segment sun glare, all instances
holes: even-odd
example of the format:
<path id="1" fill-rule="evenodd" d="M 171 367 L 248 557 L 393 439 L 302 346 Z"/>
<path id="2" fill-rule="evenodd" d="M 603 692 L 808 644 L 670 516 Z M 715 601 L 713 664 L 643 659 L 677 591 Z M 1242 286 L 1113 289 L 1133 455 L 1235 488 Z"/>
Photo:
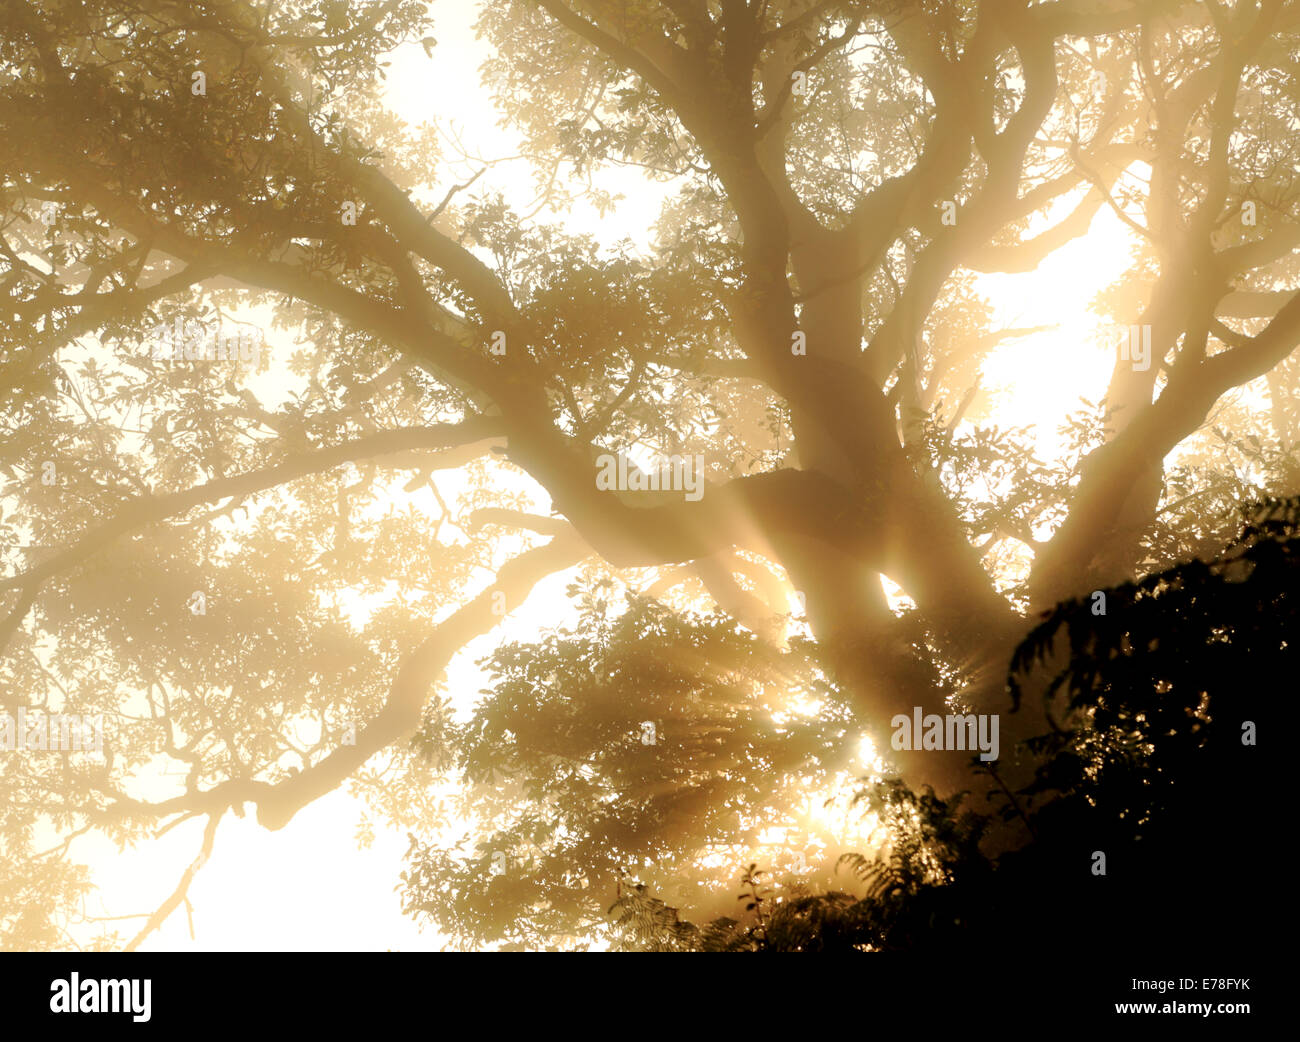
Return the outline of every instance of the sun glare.
<path id="1" fill-rule="evenodd" d="M 392 888 L 407 845 L 406 831 L 380 823 L 361 797 L 341 789 L 307 806 L 282 832 L 268 832 L 250 818 L 223 819 L 216 853 L 189 895 L 197 912 L 173 916 L 144 943 L 144 950 L 245 950 L 285 943 L 308 949 L 438 948 L 445 940 L 402 914 Z M 1071 414 L 1104 398 L 1115 361 L 1114 331 L 1099 299 L 1127 267 L 1137 239 L 1119 215 L 1103 206 L 1082 236 L 1066 243 L 1027 273 L 975 275 L 974 287 L 992 309 L 991 330 L 1027 330 L 998 343 L 979 366 L 979 393 L 955 431 L 966 435 L 977 426 L 1028 427 L 1040 460 L 1059 460 L 1069 447 L 1059 428 Z M 473 174 L 475 194 L 502 193 L 523 214 L 538 197 L 538 182 L 519 135 L 504 126 L 478 70 L 492 50 L 473 33 L 481 2 L 436 4 L 437 44 L 431 54 L 414 42 L 391 55 L 385 99 L 394 114 L 412 126 L 430 123 L 442 148 L 435 184 L 419 201 L 427 206 Z M 866 779 L 877 778 L 885 766 L 877 744 L 854 728 L 845 732 L 857 758 L 816 792 L 791 782 L 783 818 L 760 829 L 754 850 L 730 845 L 696 851 L 697 865 L 718 875 L 733 870 L 741 858 L 814 885 L 854 889 L 859 882 L 835 868 L 840 854 L 877 852 L 888 839 L 880 814 L 852 798 Z M 157 881 L 181 872 L 203 836 L 203 821 L 190 819 L 126 859 L 98 833 L 72 839 L 73 856 L 94 866 L 100 893 L 86 915 L 109 918 L 152 906 Z M 580 197 L 563 213 L 537 208 L 536 220 L 553 222 L 569 235 L 589 235 L 605 249 L 655 250 L 655 226 L 674 187 L 629 166 L 594 174 L 594 185 L 619 197 L 611 213 Z M 460 720 L 469 714 L 491 679 L 481 659 L 506 640 L 527 641 L 575 621 L 576 611 L 566 589 L 581 573 L 573 567 L 545 579 L 491 631 L 467 643 L 452 660 L 440 687 Z M 468 541 L 449 519 L 472 481 L 453 469 L 407 485 L 406 472 L 385 482 L 382 494 L 350 517 L 359 529 L 408 510 L 430 531 L 430 548 Z M 397 580 L 364 585 L 323 594 L 357 631 L 394 604 L 435 623 L 459 606 L 435 591 L 407 588 Z M 304 389 L 306 378 L 288 363 L 288 343 L 251 386 L 268 410 Z M 133 778 L 134 792 L 171 796 L 183 791 L 185 764 L 161 753 Z M 783 735 L 822 713 L 829 701 L 800 690 L 770 712 Z M 551 501 L 543 488 L 523 473 L 493 463 L 524 509 L 550 518 Z M 772 582 L 788 596 L 787 641 L 812 634 L 801 598 L 778 566 Z M 996 550 L 997 581 L 1003 588 L 1027 572 L 1031 557 L 1020 545 Z M 682 581 L 664 599 L 705 612 L 716 607 L 701 585 Z M 917 606 L 901 587 L 886 577 L 880 581 L 890 609 L 900 616 Z M 473 596 L 490 588 L 497 578 L 487 564 L 468 565 Z M 231 312 L 270 330 L 269 308 Z M 394 770 L 395 754 L 386 753 L 366 763 L 369 771 Z M 237 545 L 241 522 L 219 521 L 218 531 Z M 633 447 L 627 454 L 646 469 L 656 465 L 648 451 Z M 1026 230 L 1029 237 L 1063 216 L 1059 208 Z M 443 828 L 443 840 L 468 831 L 470 822 Z M 1127 175 L 1140 180 L 1148 171 L 1136 165 Z M 500 542 L 496 551 L 517 550 L 519 543 Z M 870 48 L 852 60 L 873 61 Z M 1060 205 L 1077 206 L 1077 194 Z"/>

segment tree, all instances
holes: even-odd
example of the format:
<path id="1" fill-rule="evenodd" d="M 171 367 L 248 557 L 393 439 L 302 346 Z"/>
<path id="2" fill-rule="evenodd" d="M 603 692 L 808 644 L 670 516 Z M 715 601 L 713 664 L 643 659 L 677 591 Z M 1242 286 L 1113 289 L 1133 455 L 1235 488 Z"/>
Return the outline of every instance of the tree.
<path id="1" fill-rule="evenodd" d="M 1220 546 L 1242 498 L 1295 490 L 1297 373 L 1297 3 L 1141 2 L 525 2 L 485 6 L 479 25 L 498 55 L 484 70 L 537 168 L 543 199 L 561 207 L 593 173 L 626 164 L 651 172 L 669 191 L 652 256 L 599 244 L 460 184 L 442 192 L 434 135 L 400 124 L 380 104 L 384 54 L 434 34 L 423 3 L 337 3 L 11 0 L 0 25 L 0 131 L 4 133 L 0 385 L 4 389 L 3 704 L 107 716 L 105 754 L 0 760 L 5 865 L 43 833 L 94 829 L 127 843 L 192 816 L 206 819 L 205 852 L 227 810 L 281 829 L 303 806 L 352 779 L 388 818 L 430 833 L 446 814 L 434 782 L 450 779 L 483 828 L 462 853 L 415 838 L 407 880 L 442 880 L 439 907 L 473 941 L 562 946 L 597 933 L 613 879 L 588 877 L 590 897 L 556 898 L 573 867 L 624 866 L 634 889 L 654 858 L 696 880 L 712 839 L 743 846 L 813 792 L 849 777 L 858 735 L 869 734 L 910 791 L 977 808 L 1034 784 L 1048 724 L 1037 699 L 1009 714 L 1004 680 L 1013 651 L 1044 613 Z M 1015 330 L 993 328 L 975 273 L 1030 271 L 1106 208 L 1134 231 L 1134 255 L 1100 305 L 1135 336 L 1118 358 L 1103 407 L 1071 418 L 1074 452 L 1045 464 L 1032 457 L 1024 432 L 966 425 L 982 360 Z M 450 660 L 547 577 L 580 565 L 578 628 L 494 654 L 495 688 L 467 725 L 435 690 Z M 275 402 L 257 391 L 258 352 L 208 366 L 157 356 L 260 308 L 296 338 L 293 394 Z M 967 752 L 890 751 L 888 723 L 898 713 L 946 713 L 1004 714 L 1001 760 L 973 768 Z M 601 456 L 700 457 L 704 495 L 601 488 Z M 59 841 L 36 857 L 45 893 L 74 895 Z M 145 796 L 130 773 L 163 762 L 183 771 L 173 796 Z M 394 471 L 439 500 L 437 512 L 396 505 Z M 1205 425 L 1220 399 L 1263 379 L 1268 403 L 1224 403 L 1223 428 Z M 433 474 L 456 467 L 467 486 L 453 510 L 443 506 Z M 1013 820 L 979 834 L 986 852 L 1013 849 L 1022 839 Z M 129 945 L 136 945 L 182 900 L 190 872 Z M 409 769 L 384 779 L 364 767 L 385 750 Z M 797 599 L 811 639 L 791 642 L 786 617 Z M 350 593 L 377 604 L 367 619 L 344 609 Z M 882 576 L 909 598 L 892 609 Z"/>
<path id="2" fill-rule="evenodd" d="M 1221 864 L 1233 873 L 1258 871 L 1277 821 L 1266 797 L 1272 781 L 1258 745 L 1259 732 L 1272 732 L 1276 699 L 1271 679 L 1293 675 L 1300 630 L 1295 598 L 1300 498 L 1249 507 L 1241 534 L 1210 561 L 1193 560 L 1107 592 L 1112 610 L 1098 618 L 1091 598 L 1064 603 L 1029 634 L 1012 659 L 1012 690 L 1019 703 L 1022 679 L 1062 641 L 1070 644 L 1068 663 L 1041 690 L 1053 727 L 1030 742 L 1041 758 L 1033 782 L 1002 807 L 1001 815 L 1024 826 L 1026 842 L 992 857 L 980 847 L 994 816 L 963 806 L 963 793 L 947 799 L 911 791 L 896 778 L 876 782 L 859 793 L 862 800 L 885 811 L 890 842 L 874 859 L 852 852 L 841 858 L 866 885 L 860 897 L 840 892 L 775 895 L 753 863 L 744 874 L 749 922 L 720 917 L 701 929 L 639 885 L 615 902 L 621 944 L 628 949 L 738 951 L 899 951 L 972 955 L 1113 955 L 1119 950 L 1188 951 L 1207 944 L 1239 954 L 1256 950 L 1267 929 L 1257 905 L 1221 879 Z"/>

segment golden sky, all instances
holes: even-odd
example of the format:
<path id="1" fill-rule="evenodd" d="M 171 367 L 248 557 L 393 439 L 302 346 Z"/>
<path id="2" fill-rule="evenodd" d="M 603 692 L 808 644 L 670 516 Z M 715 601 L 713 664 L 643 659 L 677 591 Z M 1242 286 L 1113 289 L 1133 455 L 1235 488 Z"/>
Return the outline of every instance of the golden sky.
<path id="1" fill-rule="evenodd" d="M 266 832 L 251 818 L 224 818 L 218 830 L 214 854 L 191 885 L 194 937 L 184 905 L 143 945 L 143 950 L 330 950 L 437 949 L 442 939 L 402 916 L 396 887 L 407 843 L 404 831 L 376 827 L 373 845 L 359 850 L 354 836 L 363 805 L 340 790 L 304 809 L 282 832 Z M 995 307 L 995 327 L 1051 325 L 1054 329 L 999 347 L 984 368 L 985 384 L 994 389 L 998 425 L 1036 424 L 1042 456 L 1056 454 L 1056 427 L 1083 397 L 1096 401 L 1104 393 L 1113 358 L 1100 321 L 1087 310 L 1092 297 L 1127 263 L 1129 232 L 1110 211 L 1101 211 L 1088 235 L 1057 252 L 1033 274 L 984 276 L 979 284 Z M 389 104 L 410 122 L 434 121 L 474 154 L 493 160 L 515 154 L 517 141 L 497 125 L 498 117 L 480 83 L 477 67 L 488 50 L 471 32 L 477 5 L 455 3 L 435 7 L 437 45 L 430 59 L 417 43 L 395 53 L 389 77 Z M 172 889 L 198 851 L 204 822 L 191 820 L 157 841 L 120 853 L 106 839 L 83 837 L 72 844 L 73 860 L 91 864 L 101 891 L 87 902 L 88 915 L 121 916 L 151 912 Z M 558 217 L 570 231 L 589 232 L 608 244 L 626 237 L 646 249 L 664 188 L 627 169 L 600 182 L 625 196 L 613 213 L 602 218 L 585 203 Z M 543 584 L 508 623 L 461 654 L 453 668 L 450 687 L 463 698 L 482 686 L 472 661 L 506 636 L 522 638 L 554 620 L 567 578 L 560 575 Z M 493 164 L 472 190 L 503 190 L 518 210 L 527 211 L 534 194 L 531 172 L 523 159 Z M 448 165 L 438 195 L 478 167 Z M 117 924 L 127 937 L 134 933 L 142 919 Z"/>

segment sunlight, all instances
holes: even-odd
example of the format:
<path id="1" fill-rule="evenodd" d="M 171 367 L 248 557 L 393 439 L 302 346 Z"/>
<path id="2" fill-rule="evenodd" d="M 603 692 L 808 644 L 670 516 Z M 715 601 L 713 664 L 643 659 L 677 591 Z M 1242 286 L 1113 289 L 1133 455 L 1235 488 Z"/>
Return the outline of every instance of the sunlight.
<path id="1" fill-rule="evenodd" d="M 0 128 L 14 153 L 0 184 L 0 788 L 14 811 L 0 832 L 0 928 L 9 922 L 30 945 L 268 948 L 743 946 L 811 950 L 759 891 L 812 918 L 851 906 L 838 892 L 873 889 L 844 916 L 890 949 L 917 924 L 944 943 L 979 908 L 1004 909 L 997 885 L 1034 896 L 1033 857 L 1072 856 L 1074 812 L 1148 802 L 1152 823 L 1170 774 L 1117 778 L 1105 763 L 1137 732 L 1153 764 L 1195 761 L 1176 670 L 1199 617 L 1178 606 L 1181 591 L 1253 618 L 1280 596 L 1210 561 L 1258 498 L 1276 505 L 1300 482 L 1294 61 L 1300 36 L 1295 4 L 1075 10 L 1068 2 L 1009 24 L 996 0 L 965 0 L 936 16 L 867 4 L 312 3 L 108 8 L 29 0 L 27 20 L 57 14 L 41 32 L 0 21 Z M 91 767 L 40 729 L 110 720 Z M 1233 756 L 1254 745 L 1253 693 L 1234 689 Z M 1197 673 L 1205 732 L 1224 726 L 1223 696 Z M 929 883 L 960 891 L 961 915 L 934 918 Z M 896 716 L 933 724 L 923 743 L 888 738 Z M 1075 683 L 1063 728 L 1044 673 Z M 702 932 L 666 916 L 660 901 L 685 894 Z M 1157 611 L 1129 610 L 1169 575 Z M 1207 642 L 1241 652 L 1225 619 Z M 1086 887 L 1090 869 L 1072 863 L 1065 879 Z M 1113 383 L 1120 420 L 1101 415 Z"/>
<path id="2" fill-rule="evenodd" d="M 1057 460 L 1065 447 L 1056 427 L 1085 400 L 1095 403 L 1105 395 L 1115 360 L 1113 324 L 1099 317 L 1091 306 L 1095 296 L 1114 281 L 1126 264 L 1135 236 L 1112 212 L 1103 208 L 1094 218 L 1086 235 L 1055 250 L 1033 271 L 1023 274 L 987 274 L 979 276 L 978 285 L 995 309 L 993 328 L 1052 326 L 1049 330 L 996 346 L 982 368 L 993 398 L 988 420 L 1003 426 L 1033 426 L 1040 459 Z"/>

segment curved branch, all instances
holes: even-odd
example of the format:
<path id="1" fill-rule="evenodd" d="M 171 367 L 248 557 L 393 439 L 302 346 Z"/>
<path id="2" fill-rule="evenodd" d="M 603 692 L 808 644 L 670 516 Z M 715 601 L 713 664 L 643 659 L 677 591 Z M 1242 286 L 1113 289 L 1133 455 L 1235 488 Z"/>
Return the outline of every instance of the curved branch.
<path id="1" fill-rule="evenodd" d="M 1202 424 L 1217 399 L 1229 389 L 1266 374 L 1300 345 L 1300 292 L 1296 292 L 1261 333 L 1224 352 L 1191 365 L 1176 365 L 1166 388 L 1158 400 L 1134 416 L 1126 428 L 1090 457 L 1069 516 L 1036 558 L 1029 578 L 1033 609 L 1043 609 L 1079 593 L 1079 583 L 1089 583 L 1088 562 L 1111 535 L 1114 520 L 1137 479 Z"/>
<path id="2" fill-rule="evenodd" d="M 212 853 L 216 830 L 221 816 L 219 812 L 210 815 L 205 829 L 199 855 L 185 870 L 176 888 L 151 916 L 134 938 L 125 946 L 124 951 L 135 951 L 148 936 L 161 927 L 166 920 L 185 898 L 196 874 Z"/>
<path id="3" fill-rule="evenodd" d="M 139 497 L 123 505 L 110 520 L 86 532 L 73 544 L 46 561 L 10 578 L 0 579 L 0 591 L 17 588 L 24 590 L 18 606 L 0 626 L 0 647 L 4 646 L 32 605 L 39 585 L 54 575 L 75 566 L 129 532 L 217 500 L 254 493 L 352 461 L 421 448 L 445 448 L 477 441 L 501 432 L 500 420 L 492 417 L 472 417 L 461 423 L 388 431 L 289 458 L 278 464 L 241 475 L 217 479 L 189 489 L 160 496 Z"/>

